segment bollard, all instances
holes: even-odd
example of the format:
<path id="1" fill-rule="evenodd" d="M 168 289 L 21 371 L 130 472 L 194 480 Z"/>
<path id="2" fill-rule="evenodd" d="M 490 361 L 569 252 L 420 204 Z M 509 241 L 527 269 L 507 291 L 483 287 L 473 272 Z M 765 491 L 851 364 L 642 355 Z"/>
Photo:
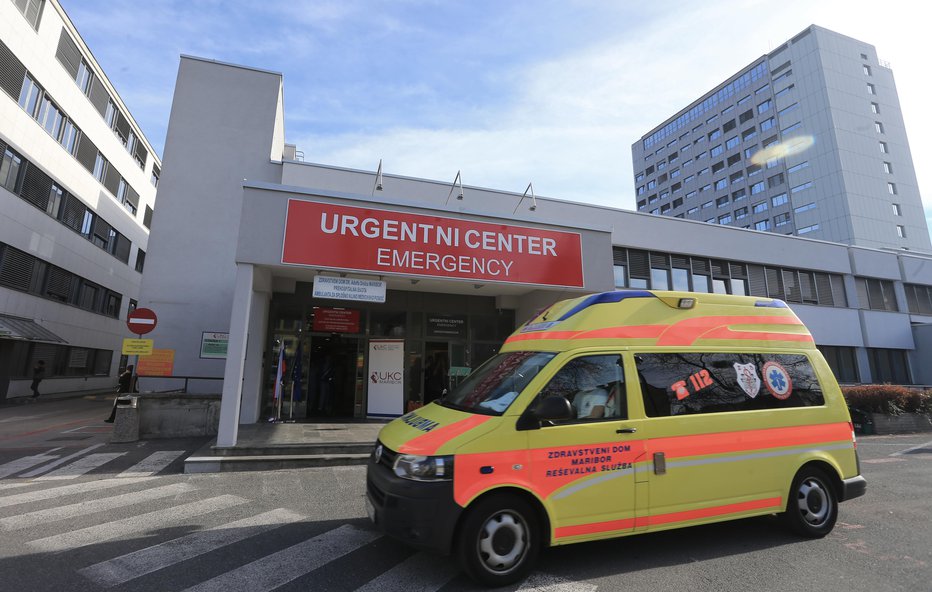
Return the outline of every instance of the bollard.
<path id="1" fill-rule="evenodd" d="M 111 439 L 111 443 L 131 442 L 139 441 L 139 420 L 138 397 L 130 395 L 124 395 L 117 398 L 116 403 L 116 415 Z"/>

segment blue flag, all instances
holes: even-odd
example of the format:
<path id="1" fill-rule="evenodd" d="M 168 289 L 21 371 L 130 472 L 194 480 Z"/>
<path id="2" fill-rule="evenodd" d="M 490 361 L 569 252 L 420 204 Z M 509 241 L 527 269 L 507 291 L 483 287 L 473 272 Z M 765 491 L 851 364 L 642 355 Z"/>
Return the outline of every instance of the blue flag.
<path id="1" fill-rule="evenodd" d="M 302 357 L 302 341 L 299 337 L 293 360 L 292 369 L 292 374 L 291 378 L 293 383 L 293 401 L 297 402 L 302 400 L 302 368 L 303 364 Z"/>

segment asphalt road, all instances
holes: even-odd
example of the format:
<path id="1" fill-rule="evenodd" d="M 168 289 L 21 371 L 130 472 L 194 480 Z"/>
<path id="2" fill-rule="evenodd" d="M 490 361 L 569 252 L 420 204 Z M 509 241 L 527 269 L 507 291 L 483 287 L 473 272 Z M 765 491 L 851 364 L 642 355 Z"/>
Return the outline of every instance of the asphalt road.
<path id="1" fill-rule="evenodd" d="M 363 466 L 184 476 L 180 459 L 200 446 L 200 440 L 107 445 L 105 417 L 108 400 L 53 404 L 63 415 L 39 413 L 41 405 L 0 408 L 0 591 L 241 591 L 276 590 L 454 591 L 475 589 L 450 559 L 415 551 L 378 535 L 365 519 Z M 861 437 L 858 444 L 869 493 L 842 505 L 837 529 L 823 540 L 801 540 L 786 532 L 774 517 L 758 518 L 545 550 L 532 577 L 504 590 L 536 590 L 552 592 L 649 591 L 918 591 L 932 591 L 932 433 L 890 437 Z M 3 468 L 39 454 L 56 457 L 3 476 Z M 75 434 L 92 436 L 75 442 L 65 439 Z M 49 469 L 41 469 L 65 457 L 65 461 Z"/>

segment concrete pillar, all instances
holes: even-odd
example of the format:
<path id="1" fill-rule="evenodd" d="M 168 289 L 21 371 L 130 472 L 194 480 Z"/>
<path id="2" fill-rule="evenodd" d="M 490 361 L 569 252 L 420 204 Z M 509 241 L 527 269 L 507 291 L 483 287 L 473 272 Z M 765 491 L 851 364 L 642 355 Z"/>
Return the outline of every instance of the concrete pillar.
<path id="1" fill-rule="evenodd" d="M 865 347 L 856 347 L 856 358 L 858 369 L 859 381 L 865 384 L 869 384 L 873 382 L 873 378 L 871 372 L 868 352 Z"/>
<path id="2" fill-rule="evenodd" d="M 268 345 L 266 341 L 271 294 L 271 273 L 267 269 L 255 268 L 254 275 L 252 307 L 248 321 L 248 332 L 249 336 L 245 360 L 240 415 L 240 423 L 251 424 L 260 421 L 263 381 L 263 360 Z"/>
<path id="3" fill-rule="evenodd" d="M 226 359 L 217 442 L 218 447 L 231 447 L 236 445 L 237 440 L 245 362 L 247 350 L 248 324 L 253 298 L 254 267 L 250 264 L 237 264 L 229 336 L 228 355 Z"/>

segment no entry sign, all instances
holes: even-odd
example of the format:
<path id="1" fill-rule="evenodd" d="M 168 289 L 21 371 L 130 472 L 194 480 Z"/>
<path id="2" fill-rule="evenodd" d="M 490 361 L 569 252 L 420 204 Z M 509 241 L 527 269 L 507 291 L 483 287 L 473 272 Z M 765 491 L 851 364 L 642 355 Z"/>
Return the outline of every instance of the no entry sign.
<path id="1" fill-rule="evenodd" d="M 147 334 L 155 328 L 157 323 L 157 318 L 155 313 L 151 309 L 143 308 L 138 308 L 128 314 L 127 321 L 127 326 L 132 333 L 139 335 Z"/>

